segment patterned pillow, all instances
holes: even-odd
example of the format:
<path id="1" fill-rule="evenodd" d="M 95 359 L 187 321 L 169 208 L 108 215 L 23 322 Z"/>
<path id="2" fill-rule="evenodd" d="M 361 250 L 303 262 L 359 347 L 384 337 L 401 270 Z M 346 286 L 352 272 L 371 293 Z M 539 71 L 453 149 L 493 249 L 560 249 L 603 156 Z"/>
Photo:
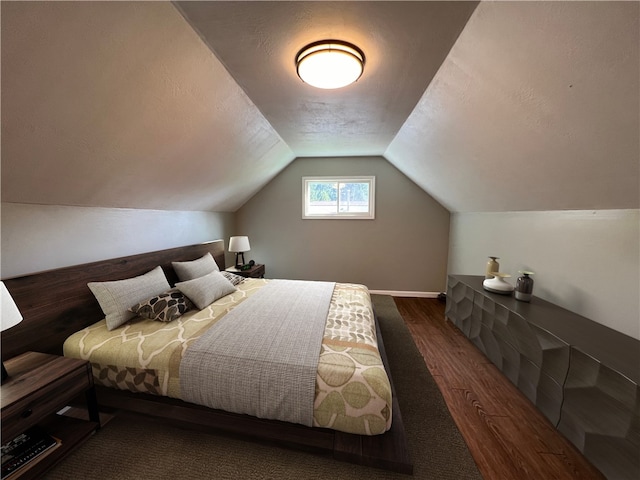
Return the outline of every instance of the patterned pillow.
<path id="1" fill-rule="evenodd" d="M 178 318 L 187 311 L 195 307 L 191 301 L 187 298 L 178 289 L 172 289 L 166 292 L 148 299 L 130 308 L 130 311 L 142 317 L 163 322 L 169 322 Z"/>
<path id="2" fill-rule="evenodd" d="M 229 272 L 225 271 L 221 271 L 222 274 L 231 284 L 235 286 L 239 284 L 245 280 L 245 277 Z"/>

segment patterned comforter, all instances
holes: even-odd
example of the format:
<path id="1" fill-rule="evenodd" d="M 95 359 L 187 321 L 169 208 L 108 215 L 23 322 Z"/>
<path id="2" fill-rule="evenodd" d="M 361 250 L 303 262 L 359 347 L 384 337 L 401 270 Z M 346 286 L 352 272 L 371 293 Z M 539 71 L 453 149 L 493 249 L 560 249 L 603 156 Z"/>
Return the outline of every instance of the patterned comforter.
<path id="1" fill-rule="evenodd" d="M 313 414 L 313 425 L 361 435 L 375 435 L 383 433 L 391 427 L 391 387 L 378 350 L 373 313 L 367 288 L 361 285 L 336 283 L 332 296 L 319 358 Z M 270 280 L 264 279 L 247 279 L 237 286 L 237 291 L 218 300 L 203 310 L 188 312 L 176 320 L 166 323 L 137 318 L 112 331 L 108 331 L 104 320 L 82 330 L 69 337 L 64 345 L 64 355 L 87 360 L 92 364 L 96 384 L 132 391 L 181 398 L 179 373 L 181 360 L 186 350 L 210 327 L 236 306 L 254 294 Z"/>

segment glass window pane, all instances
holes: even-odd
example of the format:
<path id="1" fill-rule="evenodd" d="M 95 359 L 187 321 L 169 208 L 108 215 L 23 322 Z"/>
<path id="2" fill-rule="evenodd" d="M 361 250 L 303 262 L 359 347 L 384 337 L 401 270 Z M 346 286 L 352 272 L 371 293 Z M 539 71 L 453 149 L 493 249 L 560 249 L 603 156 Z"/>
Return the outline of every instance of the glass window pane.
<path id="1" fill-rule="evenodd" d="M 353 219 L 374 219 L 374 193 L 375 177 L 303 177 L 303 218 L 328 219 L 334 218 Z"/>
<path id="2" fill-rule="evenodd" d="M 353 182 L 351 183 L 340 183 L 340 201 L 339 212 L 369 212 L 369 182 Z"/>
<path id="3" fill-rule="evenodd" d="M 337 182 L 323 182 L 315 181 L 313 182 L 309 182 L 309 196 L 307 214 L 310 215 L 335 214 L 338 210 L 337 195 Z"/>

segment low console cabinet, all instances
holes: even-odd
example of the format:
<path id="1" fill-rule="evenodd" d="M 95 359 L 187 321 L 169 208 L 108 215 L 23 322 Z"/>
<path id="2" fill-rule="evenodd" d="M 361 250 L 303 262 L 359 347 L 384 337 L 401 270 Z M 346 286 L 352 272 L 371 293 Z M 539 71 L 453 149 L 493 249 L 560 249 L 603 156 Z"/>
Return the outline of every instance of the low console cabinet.
<path id="1" fill-rule="evenodd" d="M 482 288 L 483 276 L 449 275 L 447 287 L 446 317 L 461 330 L 546 417 L 563 434 L 609 479 L 640 479 L 640 341 L 537 297 L 528 303 L 517 301 L 513 296 L 490 293 Z"/>

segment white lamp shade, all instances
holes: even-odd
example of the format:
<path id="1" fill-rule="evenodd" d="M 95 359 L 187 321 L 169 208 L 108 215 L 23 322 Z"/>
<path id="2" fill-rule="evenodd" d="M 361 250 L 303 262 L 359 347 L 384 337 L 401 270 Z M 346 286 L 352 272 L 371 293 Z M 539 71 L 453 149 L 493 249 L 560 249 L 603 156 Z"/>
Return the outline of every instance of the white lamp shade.
<path id="1" fill-rule="evenodd" d="M 3 282 L 0 282 L 0 324 L 2 332 L 16 325 L 21 322 L 23 318 L 8 290 Z"/>
<path id="2" fill-rule="evenodd" d="M 248 236 L 231 236 L 229 243 L 229 252 L 246 252 L 250 250 L 250 245 L 249 241 Z"/>

